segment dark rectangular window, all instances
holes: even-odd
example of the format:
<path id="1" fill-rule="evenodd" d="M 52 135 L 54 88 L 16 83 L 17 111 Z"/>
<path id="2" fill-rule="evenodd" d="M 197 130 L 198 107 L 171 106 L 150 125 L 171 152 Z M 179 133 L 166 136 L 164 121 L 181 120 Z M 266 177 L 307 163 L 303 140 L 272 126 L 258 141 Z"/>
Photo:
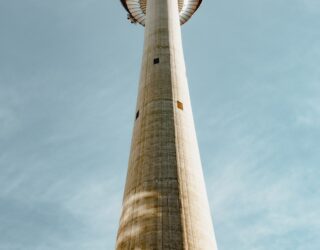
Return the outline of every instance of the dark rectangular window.
<path id="1" fill-rule="evenodd" d="M 139 115 L 139 109 L 136 113 L 136 119 L 138 119 Z"/>
<path id="2" fill-rule="evenodd" d="M 177 107 L 181 110 L 183 110 L 183 103 L 179 101 L 177 101 Z"/>
<path id="3" fill-rule="evenodd" d="M 159 64 L 160 63 L 160 59 L 159 58 L 155 58 L 153 62 L 155 64 Z"/>

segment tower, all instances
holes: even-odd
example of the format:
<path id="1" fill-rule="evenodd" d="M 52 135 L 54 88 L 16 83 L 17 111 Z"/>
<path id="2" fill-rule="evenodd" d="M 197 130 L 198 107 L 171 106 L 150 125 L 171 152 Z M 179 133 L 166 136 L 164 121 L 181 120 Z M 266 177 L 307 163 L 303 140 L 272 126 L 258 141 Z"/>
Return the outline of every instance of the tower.
<path id="1" fill-rule="evenodd" d="M 124 194 L 122 211 L 116 246 L 116 250 L 156 250 L 161 249 L 184 250 L 217 250 L 204 181 L 194 125 L 188 88 L 182 44 L 180 26 L 188 21 L 201 4 L 201 0 L 120 0 L 128 13 L 128 19 L 135 23 L 139 23 L 145 27 L 144 49 L 133 133 L 126 184 Z"/>

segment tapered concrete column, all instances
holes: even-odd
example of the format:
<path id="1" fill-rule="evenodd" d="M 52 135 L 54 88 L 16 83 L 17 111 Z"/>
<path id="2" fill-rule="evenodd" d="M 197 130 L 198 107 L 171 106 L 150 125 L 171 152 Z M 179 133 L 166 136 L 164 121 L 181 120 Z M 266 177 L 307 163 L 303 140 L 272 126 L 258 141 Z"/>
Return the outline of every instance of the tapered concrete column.
<path id="1" fill-rule="evenodd" d="M 147 0 L 147 14 L 145 22 L 145 33 L 144 50 L 134 128 L 122 212 L 116 246 L 117 250 L 145 249 L 150 250 L 160 249 L 217 250 L 204 181 L 194 125 L 187 81 L 181 38 L 179 13 L 177 0 Z"/>

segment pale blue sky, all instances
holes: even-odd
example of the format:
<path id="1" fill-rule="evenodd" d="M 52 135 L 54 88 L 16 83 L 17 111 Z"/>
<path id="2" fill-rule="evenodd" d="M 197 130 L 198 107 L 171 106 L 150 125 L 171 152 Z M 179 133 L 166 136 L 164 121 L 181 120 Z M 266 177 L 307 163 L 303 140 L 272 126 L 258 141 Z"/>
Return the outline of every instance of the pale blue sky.
<path id="1" fill-rule="evenodd" d="M 0 0 L 0 250 L 108 250 L 114 248 L 126 172 L 142 50 L 143 28 L 129 23 L 119 1 L 99 0 Z M 183 28 L 184 47 L 194 114 L 203 165 L 219 250 L 315 250 L 320 248 L 320 34 L 320 0 L 204 0 L 198 12 Z"/>

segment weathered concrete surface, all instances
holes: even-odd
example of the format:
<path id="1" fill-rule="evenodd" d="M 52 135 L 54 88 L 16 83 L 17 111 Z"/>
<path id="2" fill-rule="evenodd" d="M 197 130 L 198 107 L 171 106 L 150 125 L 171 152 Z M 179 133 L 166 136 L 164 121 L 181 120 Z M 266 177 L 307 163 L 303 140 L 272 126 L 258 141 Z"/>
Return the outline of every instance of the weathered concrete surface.
<path id="1" fill-rule="evenodd" d="M 171 0 L 148 0 L 144 51 L 136 111 L 140 114 L 135 121 L 122 212 L 116 246 L 116 250 L 154 250 L 159 249 L 184 250 L 217 250 L 204 181 L 194 125 L 189 94 L 182 46 L 178 7 L 177 1 Z M 155 58 L 159 58 L 159 64 L 154 64 Z"/>

